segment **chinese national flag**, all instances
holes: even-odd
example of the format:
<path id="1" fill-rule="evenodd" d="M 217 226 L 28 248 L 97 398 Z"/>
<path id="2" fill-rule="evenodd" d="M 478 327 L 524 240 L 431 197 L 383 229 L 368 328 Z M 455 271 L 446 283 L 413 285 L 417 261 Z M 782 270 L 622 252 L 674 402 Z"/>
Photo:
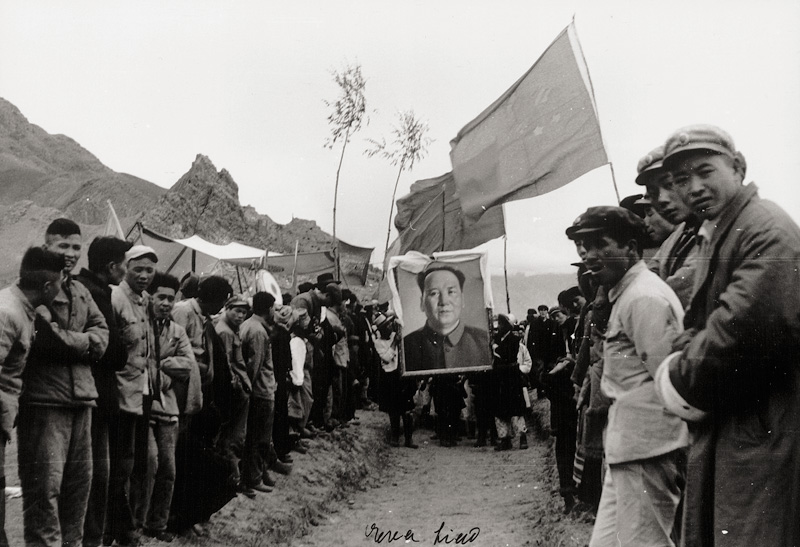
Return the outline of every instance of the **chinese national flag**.
<path id="1" fill-rule="evenodd" d="M 555 40 L 527 73 L 496 101 L 462 129 L 451 142 L 451 156 L 457 196 L 467 218 L 474 222 L 492 207 L 506 202 L 533 197 L 549 192 L 565 185 L 584 174 L 608 162 L 600 131 L 599 123 L 588 77 L 588 72 L 575 32 L 574 24 L 570 24 Z"/>

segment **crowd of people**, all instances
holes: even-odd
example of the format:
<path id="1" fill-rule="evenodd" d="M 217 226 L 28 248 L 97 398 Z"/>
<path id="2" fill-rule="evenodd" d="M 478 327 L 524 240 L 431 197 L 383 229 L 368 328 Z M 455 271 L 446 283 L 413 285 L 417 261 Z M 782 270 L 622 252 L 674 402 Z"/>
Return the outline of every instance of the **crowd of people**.
<path id="1" fill-rule="evenodd" d="M 368 397 L 378 398 L 380 367 L 374 341 L 372 305 L 364 307 L 328 273 L 298 287 L 298 295 L 283 294 L 279 303 L 270 293 L 236 294 L 225 277 L 188 274 L 181 280 L 160 270 L 156 250 L 112 237 L 97 237 L 88 245 L 88 267 L 75 271 L 84 249 L 80 226 L 62 217 L 48 225 L 43 246 L 28 248 L 22 260 L 18 282 L 0 292 L 0 392 L 3 438 L 0 461 L 4 461 L 5 446 L 16 428 L 23 507 L 24 540 L 27 545 L 138 545 L 144 535 L 168 543 L 185 531 L 207 536 L 209 518 L 237 494 L 253 498 L 272 491 L 276 483 L 270 473 L 290 474 L 294 456 L 309 452 L 308 438 L 356 423 L 355 408 L 377 408 Z M 0 545 L 7 545 L 4 502 L 2 507 Z"/>
<path id="2" fill-rule="evenodd" d="M 271 473 L 291 474 L 293 458 L 310 450 L 309 438 L 358 423 L 357 408 L 381 409 L 389 415 L 388 443 L 415 449 L 414 421 L 435 418 L 435 438 L 444 447 L 456 446 L 463 435 L 498 451 L 528 447 L 526 418 L 535 396 L 548 398 L 559 486 L 566 514 L 580 507 L 596 516 L 590 546 L 800 545 L 800 288 L 800 229 L 777 205 L 759 198 L 755 184 L 744 185 L 746 162 L 728 134 L 712 125 L 682 128 L 640 161 L 636 181 L 646 192 L 615 206 L 590 207 L 565 230 L 578 253 L 577 284 L 559 293 L 557 306 L 540 305 L 519 323 L 511 313 L 497 314 L 490 341 L 453 315 L 450 302 L 459 302 L 464 279 L 446 266 L 419 273 L 423 310 L 429 298 L 428 326 L 408 335 L 413 351 L 401 352 L 402 331 L 393 311 L 375 302 L 364 305 L 328 273 L 298 287 L 297 295 L 236 294 L 224 277 L 187 275 L 181 280 L 161 270 L 156 250 L 112 237 L 96 237 L 88 247 L 88 267 L 75 272 L 84 247 L 79 225 L 59 218 L 47 226 L 43 245 L 24 252 L 18 282 L 0 292 L 0 463 L 5 462 L 5 445 L 17 428 L 25 542 L 29 545 L 137 545 L 142 534 L 167 542 L 186 530 L 206 536 L 209 518 L 237 494 L 254 498 L 275 488 Z M 463 374 L 407 375 L 404 371 L 444 369 L 463 352 L 486 354 L 486 366 Z M 9 544 L 1 528 L 0 545 Z"/>

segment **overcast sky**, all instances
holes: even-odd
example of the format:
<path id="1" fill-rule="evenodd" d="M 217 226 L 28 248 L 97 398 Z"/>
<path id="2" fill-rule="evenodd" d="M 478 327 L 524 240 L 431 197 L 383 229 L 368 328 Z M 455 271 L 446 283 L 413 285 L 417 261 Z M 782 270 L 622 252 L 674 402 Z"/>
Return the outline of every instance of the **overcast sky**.
<path id="1" fill-rule="evenodd" d="M 573 17 L 592 78 L 603 136 L 622 197 L 639 191 L 633 182 L 637 160 L 682 125 L 713 122 L 729 131 L 748 162 L 748 180 L 757 181 L 762 196 L 780 202 L 796 220 L 800 219 L 800 5 L 796 0 L 700 2 L 594 1 L 307 1 L 294 3 L 257 1 L 15 2 L 0 0 L 0 96 L 14 103 L 30 121 L 50 132 L 71 136 L 111 168 L 169 187 L 187 171 L 198 152 L 207 155 L 219 169 L 226 168 L 239 186 L 240 200 L 283 224 L 295 217 L 314 219 L 325 231 L 331 232 L 334 179 L 340 148 L 325 149 L 328 110 L 323 101 L 338 96 L 329 71 L 350 62 L 362 64 L 371 123 L 351 140 L 341 173 L 337 232 L 352 244 L 377 247 L 373 260 L 382 257 L 396 168 L 384 160 L 363 156 L 367 138 L 389 137 L 398 110 L 412 109 L 429 124 L 432 143 L 427 158 L 401 177 L 398 198 L 416 181 L 450 171 L 449 140 L 522 75 Z M 616 203 L 609 168 L 605 166 L 552 194 L 507 205 L 508 259 L 510 272 L 570 271 L 575 254 L 562 232 L 587 206 Z M 493 271 L 502 270 L 502 242 L 488 245 Z"/>

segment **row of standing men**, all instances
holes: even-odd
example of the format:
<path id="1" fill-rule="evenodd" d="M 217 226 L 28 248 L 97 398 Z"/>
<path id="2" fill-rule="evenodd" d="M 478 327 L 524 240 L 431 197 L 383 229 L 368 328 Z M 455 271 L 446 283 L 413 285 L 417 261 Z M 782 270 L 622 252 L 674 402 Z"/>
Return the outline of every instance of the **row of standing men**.
<path id="1" fill-rule="evenodd" d="M 800 229 L 778 205 L 760 198 L 754 183 L 744 184 L 746 162 L 727 133 L 711 125 L 682 127 L 639 162 L 637 183 L 645 187 L 648 210 L 644 219 L 622 207 L 590 207 L 565 231 L 580 256 L 579 284 L 586 301 L 577 314 L 573 351 L 565 367 L 576 387 L 580 420 L 570 396 L 550 406 L 569 419 L 557 424 L 556 438 L 565 435 L 559 466 L 562 493 L 574 488 L 573 475 L 597 484 L 602 475 L 602 490 L 578 487 L 578 498 L 598 505 L 590 546 L 800 545 L 800 441 L 800 353 Z M 643 261 L 643 247 L 662 217 L 675 227 L 654 255 Z M 569 447 L 577 437 L 578 456 L 572 463 Z"/>

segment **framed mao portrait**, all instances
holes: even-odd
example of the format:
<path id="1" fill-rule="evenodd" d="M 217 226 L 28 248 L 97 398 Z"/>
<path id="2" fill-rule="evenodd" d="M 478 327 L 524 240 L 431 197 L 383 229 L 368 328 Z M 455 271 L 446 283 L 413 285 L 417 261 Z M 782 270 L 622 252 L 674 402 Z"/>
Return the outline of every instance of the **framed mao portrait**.
<path id="1" fill-rule="evenodd" d="M 391 305 L 401 327 L 402 345 L 400 366 L 403 376 L 459 373 L 490 369 L 492 364 L 491 343 L 491 323 L 493 303 L 488 273 L 486 252 L 456 251 L 437 253 L 431 257 L 412 251 L 405 255 L 392 257 L 389 262 L 388 280 L 392 294 Z"/>

